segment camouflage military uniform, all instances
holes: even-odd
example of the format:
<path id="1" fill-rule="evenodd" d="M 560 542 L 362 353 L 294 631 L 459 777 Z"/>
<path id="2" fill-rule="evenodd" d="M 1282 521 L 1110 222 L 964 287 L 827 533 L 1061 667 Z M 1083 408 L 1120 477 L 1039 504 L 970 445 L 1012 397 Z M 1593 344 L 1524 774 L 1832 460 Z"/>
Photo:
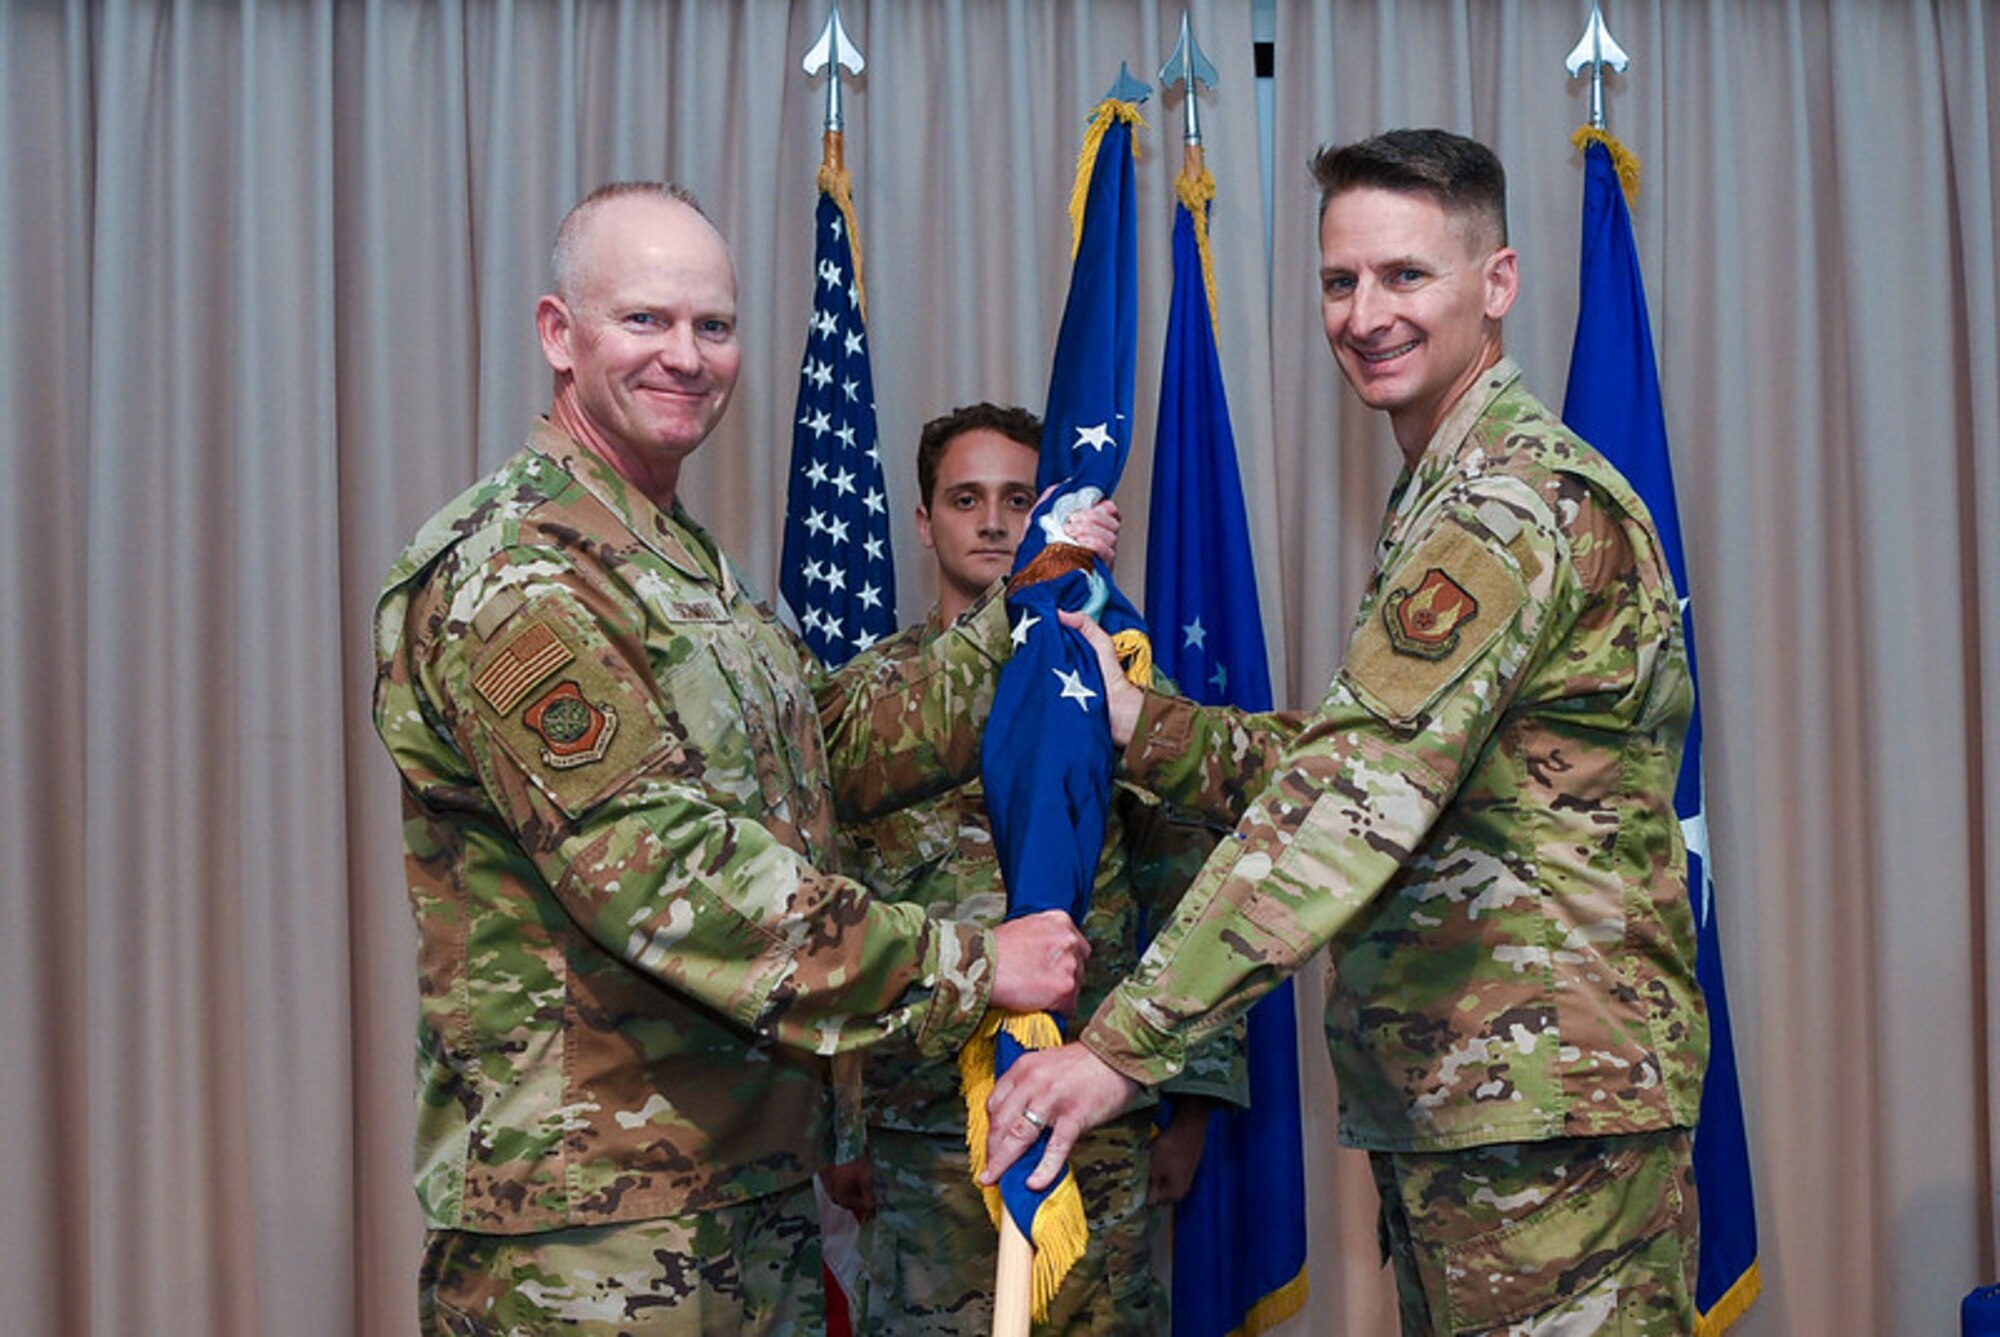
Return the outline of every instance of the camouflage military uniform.
<path id="1" fill-rule="evenodd" d="M 875 1169 L 876 1215 L 860 1229 L 866 1279 L 856 1329 L 873 1334 L 952 1334 L 990 1330 L 998 1238 L 967 1165 L 965 1109 L 955 1064 L 918 1061 L 892 1043 L 865 1056 L 862 1086 L 869 1156 Z M 1167 1331 L 1168 1299 L 1151 1266 L 1152 1236 L 1169 1214 L 1146 1207 L 1153 1110 L 1144 1107 L 1086 1136 L 1070 1157 L 1091 1227 L 1089 1249 L 1060 1289 L 1042 1331 L 1073 1334 Z M 848 829 L 861 875 L 881 899 L 920 906 L 932 916 L 990 924 L 1002 920 L 1008 903 L 980 782 L 976 780 L 925 802 Z M 1138 960 L 1138 943 L 1165 918 L 1216 841 L 1215 829 L 1176 820 L 1128 788 L 1115 793 L 1083 931 L 1092 945 L 1078 1014 L 1086 1014 Z M 1166 1090 L 1243 1104 L 1247 1088 L 1239 1034 L 1224 1032 L 1192 1051 L 1188 1067 Z M 900 673 L 946 630 L 934 608 L 928 620 L 880 643 L 848 669 L 862 675 Z"/>
<path id="2" fill-rule="evenodd" d="M 1394 492 L 1344 667 L 1314 714 L 1251 715 L 1149 697 L 1123 763 L 1130 778 L 1177 803 L 1199 803 L 1242 818 L 1145 960 L 1085 1028 L 1084 1042 L 1128 1077 L 1153 1083 L 1178 1070 L 1185 1045 L 1330 943 L 1333 971 L 1325 1030 L 1339 1085 L 1342 1140 L 1384 1155 L 1446 1153 L 1501 1144 L 1656 1134 L 1693 1125 L 1707 1044 L 1681 842 L 1671 802 L 1692 697 L 1676 596 L 1649 517 L 1625 480 L 1520 387 L 1514 364 L 1504 359 L 1468 389 Z M 1532 1256 L 1538 1246 L 1533 1214 L 1503 1231 Z M 1472 1330 L 1486 1318 L 1474 1308 L 1453 1311 Z M 1676 1238 L 1691 1267 L 1691 1224 Z M 1535 1313 L 1531 1295 L 1509 1312 Z"/>
<path id="3" fill-rule="evenodd" d="M 376 612 L 376 725 L 404 779 L 407 867 L 420 941 L 418 1196 L 431 1229 L 509 1235 L 688 1217 L 799 1189 L 821 1163 L 827 1134 L 824 1055 L 909 1032 L 930 1052 L 954 1052 L 982 1013 L 992 976 L 990 931 L 926 918 L 917 907 L 875 905 L 857 883 L 816 871 L 833 865 L 836 812 L 860 820 L 970 776 L 1007 626 L 997 602 L 956 628 L 902 676 L 816 682 L 805 651 L 751 595 L 711 539 L 681 511 L 662 512 L 596 457 L 543 421 L 525 449 L 432 518 L 392 570 Z"/>

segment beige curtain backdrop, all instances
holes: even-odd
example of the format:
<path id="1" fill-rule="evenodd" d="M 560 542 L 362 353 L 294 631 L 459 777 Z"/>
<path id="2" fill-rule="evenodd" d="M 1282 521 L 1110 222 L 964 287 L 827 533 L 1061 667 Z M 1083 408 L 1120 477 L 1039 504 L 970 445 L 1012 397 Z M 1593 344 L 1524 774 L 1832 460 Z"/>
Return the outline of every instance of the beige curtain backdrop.
<path id="1" fill-rule="evenodd" d="M 810 288 L 810 219 L 821 93 L 797 68 L 824 15 L 822 3 L 17 0 L 0 17 L 0 453 L 0 771 L 13 814 L 0 917 L 0 1292 L 10 1333 L 409 1333 L 419 1227 L 407 1178 L 414 984 L 393 778 L 368 725 L 368 614 L 381 573 L 424 515 L 515 448 L 548 388 L 529 322 L 551 229 L 570 200 L 607 177 L 673 175 L 703 195 L 739 256 L 746 374 L 730 417 L 688 471 L 687 498 L 766 589 L 774 586 L 790 416 Z M 1743 1334 L 1945 1334 L 1964 1290 L 1996 1278 L 1994 1040 L 2000 1007 L 2000 473 L 1999 6 L 1991 0 L 1617 0 L 1608 15 L 1634 66 L 1610 84 L 1611 123 L 1646 163 L 1636 220 L 1661 360 L 1703 651 L 1712 845 L 1755 1165 L 1766 1289 Z M 1345 397 L 1318 331 L 1309 151 L 1397 124 L 1442 124 L 1491 141 L 1509 164 L 1524 288 L 1506 336 L 1536 389 L 1560 401 L 1574 309 L 1584 87 L 1561 70 L 1589 6 L 1579 0 L 1276 0 L 1274 247 L 1265 266 L 1248 0 L 1192 6 L 1223 85 L 1206 106 L 1225 359 L 1281 696 L 1310 705 L 1337 664 L 1395 458 L 1384 427 Z M 911 526 L 913 437 L 926 415 L 977 396 L 1040 402 L 1067 277 L 1066 192 L 1086 110 L 1124 62 L 1149 75 L 1172 45 L 1181 6 L 1152 0 L 850 0 L 844 16 L 871 65 L 846 100 L 905 618 L 932 597 Z M 1304 981 L 1313 1300 L 1288 1333 L 1372 1335 L 1392 1330 L 1364 1165 L 1333 1147 L 1333 1092 Z M 1122 568 L 1139 583 L 1180 104 L 1148 104 L 1138 434 Z"/>

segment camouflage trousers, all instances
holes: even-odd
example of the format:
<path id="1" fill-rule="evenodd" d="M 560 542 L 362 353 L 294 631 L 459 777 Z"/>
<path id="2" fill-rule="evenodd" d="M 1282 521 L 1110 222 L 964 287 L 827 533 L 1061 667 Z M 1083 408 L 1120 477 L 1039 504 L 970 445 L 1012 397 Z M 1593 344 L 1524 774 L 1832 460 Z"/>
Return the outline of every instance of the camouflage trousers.
<path id="1" fill-rule="evenodd" d="M 875 1216 L 861 1226 L 860 1250 L 865 1280 L 856 1304 L 856 1331 L 870 1336 L 941 1337 L 991 1331 L 998 1236 L 971 1176 L 962 1137 L 869 1129 L 869 1156 L 874 1166 Z M 1064 1282 L 1038 1335 L 1167 1333 L 1168 1298 L 1152 1267 L 1153 1234 L 1167 1219 L 1146 1205 L 1152 1119 L 1150 1110 L 1112 1122 L 1082 1138 L 1069 1161 L 1085 1203 L 1090 1233 L 1087 1252 Z"/>
<path id="2" fill-rule="evenodd" d="M 1404 1337 L 1663 1337 L 1694 1332 L 1697 1217 L 1689 1131 L 1488 1146 L 1441 1153 L 1370 1153 L 1381 1202 L 1380 1228 L 1385 1255 L 1394 1265 Z"/>
<path id="3" fill-rule="evenodd" d="M 825 1328 L 817 1209 L 809 1181 L 792 1189 L 725 1208 L 660 1219 L 510 1236 L 432 1230 L 427 1237 L 420 1282 L 419 1319 L 424 1334 L 457 1337 L 568 1334 L 590 1337 L 630 1334 L 663 1337 L 731 1337 L 735 1334 L 820 1334 Z"/>

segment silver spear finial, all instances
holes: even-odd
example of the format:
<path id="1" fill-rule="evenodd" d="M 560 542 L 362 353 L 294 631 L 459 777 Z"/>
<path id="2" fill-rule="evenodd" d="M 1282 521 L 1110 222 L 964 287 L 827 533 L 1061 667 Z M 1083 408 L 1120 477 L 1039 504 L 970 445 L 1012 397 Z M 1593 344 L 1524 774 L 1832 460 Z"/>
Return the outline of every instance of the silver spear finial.
<path id="1" fill-rule="evenodd" d="M 1158 72 L 1163 89 L 1170 89 L 1176 81 L 1185 84 L 1184 131 L 1184 145 L 1195 146 L 1202 144 L 1199 120 L 1199 101 L 1197 85 L 1205 85 L 1212 89 L 1217 86 L 1217 72 L 1193 36 L 1188 13 L 1184 10 L 1178 43 Z"/>
<path id="2" fill-rule="evenodd" d="M 1583 37 L 1565 60 L 1566 68 L 1571 77 L 1577 77 L 1587 65 L 1590 69 L 1591 89 L 1589 124 L 1592 129 L 1606 129 L 1603 95 L 1603 73 L 1606 67 L 1617 72 L 1624 72 L 1629 66 L 1629 56 L 1613 39 L 1604 22 L 1599 5 L 1594 3 Z"/>
<path id="3" fill-rule="evenodd" d="M 803 69 L 810 76 L 824 69 L 829 69 L 824 124 L 825 131 L 834 134 L 842 133 L 841 90 L 840 68 L 844 68 L 857 76 L 865 70 L 865 59 L 850 41 L 840 20 L 838 2 L 834 0 L 826 25 L 803 59 Z"/>

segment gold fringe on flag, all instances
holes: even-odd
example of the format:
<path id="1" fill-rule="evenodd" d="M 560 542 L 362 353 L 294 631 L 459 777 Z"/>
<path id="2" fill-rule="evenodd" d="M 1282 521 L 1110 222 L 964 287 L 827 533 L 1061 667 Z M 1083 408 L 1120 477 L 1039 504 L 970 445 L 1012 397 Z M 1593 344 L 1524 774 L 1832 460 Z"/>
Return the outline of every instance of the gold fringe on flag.
<path id="1" fill-rule="evenodd" d="M 1258 1299 L 1245 1314 L 1243 1322 L 1229 1333 L 1227 1337 L 1257 1337 L 1297 1314 L 1303 1307 L 1308 1296 L 1308 1277 L 1304 1268 L 1282 1286 Z"/>
<path id="2" fill-rule="evenodd" d="M 1133 159 L 1139 158 L 1139 142 L 1136 131 L 1145 125 L 1136 104 L 1107 97 L 1094 108 L 1091 123 L 1080 148 L 1069 206 L 1069 215 L 1072 225 L 1072 259 L 1080 247 L 1081 235 L 1090 184 L 1101 142 L 1113 119 L 1122 120 L 1133 126 L 1135 132 L 1131 140 Z"/>
<path id="3" fill-rule="evenodd" d="M 829 131 L 824 135 L 822 161 L 817 174 L 818 189 L 833 199 L 840 211 L 847 229 L 848 248 L 854 266 L 854 284 L 856 304 L 865 324 L 866 308 L 862 269 L 862 253 L 851 195 L 851 178 L 844 164 L 842 152 L 842 135 Z"/>
<path id="4" fill-rule="evenodd" d="M 1719 1337 L 1745 1313 L 1761 1292 L 1761 1276 L 1758 1263 L 1754 1261 L 1712 1308 L 1698 1317 L 1695 1331 L 1697 1337 Z"/>
<path id="5" fill-rule="evenodd" d="M 1636 207 L 1640 182 L 1640 164 L 1635 154 L 1607 130 L 1589 126 L 1579 127 L 1572 137 L 1572 145 L 1581 153 L 1593 142 L 1603 144 L 1609 152 L 1629 207 Z"/>
<path id="6" fill-rule="evenodd" d="M 961 1088 L 967 1111 L 967 1148 L 970 1173 L 975 1182 L 985 1170 L 989 1130 L 987 1102 L 994 1086 L 999 1034 L 1003 1030 L 1022 1047 L 1034 1050 L 1059 1048 L 1064 1038 L 1052 1017 L 1042 1012 L 1001 1014 L 989 1011 L 959 1054 Z M 1038 1209 L 1028 1235 L 1034 1248 L 1031 1282 L 1032 1319 L 1045 1322 L 1052 1301 L 1061 1284 L 1088 1246 L 1088 1226 L 1074 1172 L 1066 1173 L 1049 1192 Z M 977 1185 L 997 1230 L 1006 1209 L 998 1186 Z"/>
<path id="7" fill-rule="evenodd" d="M 1193 221 L 1194 232 L 1213 330 L 1219 343 L 1218 304 L 1209 229 L 1209 206 L 1217 193 L 1213 176 L 1205 167 L 1199 145 L 1187 147 L 1182 169 L 1175 183 L 1176 198 L 1187 208 Z"/>

